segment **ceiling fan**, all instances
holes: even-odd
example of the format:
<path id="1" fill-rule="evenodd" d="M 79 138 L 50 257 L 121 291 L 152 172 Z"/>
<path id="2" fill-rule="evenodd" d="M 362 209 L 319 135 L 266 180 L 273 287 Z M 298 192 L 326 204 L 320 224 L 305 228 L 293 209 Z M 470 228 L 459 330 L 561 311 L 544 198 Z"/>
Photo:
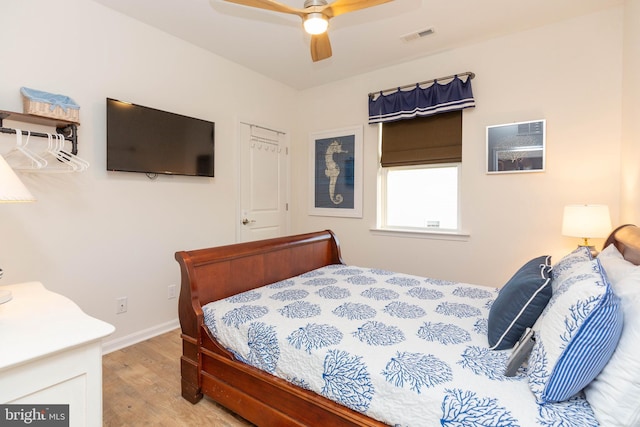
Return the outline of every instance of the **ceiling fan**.
<path id="1" fill-rule="evenodd" d="M 328 58 L 332 56 L 332 50 L 327 31 L 329 19 L 336 16 L 389 2 L 394 0 L 337 0 L 329 4 L 324 0 L 306 0 L 303 9 L 295 8 L 278 2 L 273 0 L 224 0 L 232 3 L 284 13 L 297 15 L 302 18 L 305 31 L 311 35 L 311 42 L 310 47 L 312 60 L 315 62 Z"/>

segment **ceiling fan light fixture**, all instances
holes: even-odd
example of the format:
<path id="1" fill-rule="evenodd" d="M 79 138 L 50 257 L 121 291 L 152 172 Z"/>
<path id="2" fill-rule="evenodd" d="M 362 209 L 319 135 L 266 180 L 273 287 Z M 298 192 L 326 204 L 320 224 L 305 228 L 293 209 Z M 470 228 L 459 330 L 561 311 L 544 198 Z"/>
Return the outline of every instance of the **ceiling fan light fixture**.
<path id="1" fill-rule="evenodd" d="M 321 13 L 317 12 L 313 12 L 308 14 L 304 20 L 303 25 L 305 30 L 308 34 L 315 35 L 321 34 L 327 31 L 328 25 L 328 19 Z"/>

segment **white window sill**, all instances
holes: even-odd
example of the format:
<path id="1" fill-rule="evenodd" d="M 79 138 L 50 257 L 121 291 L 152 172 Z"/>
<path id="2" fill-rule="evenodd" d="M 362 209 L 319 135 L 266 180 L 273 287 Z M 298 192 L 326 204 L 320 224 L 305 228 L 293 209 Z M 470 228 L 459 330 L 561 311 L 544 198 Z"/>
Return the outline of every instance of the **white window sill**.
<path id="1" fill-rule="evenodd" d="M 470 233 L 463 231 L 454 231 L 418 229 L 390 228 L 371 228 L 370 230 L 372 234 L 377 235 L 413 238 L 418 238 L 440 240 L 467 241 L 471 238 Z"/>

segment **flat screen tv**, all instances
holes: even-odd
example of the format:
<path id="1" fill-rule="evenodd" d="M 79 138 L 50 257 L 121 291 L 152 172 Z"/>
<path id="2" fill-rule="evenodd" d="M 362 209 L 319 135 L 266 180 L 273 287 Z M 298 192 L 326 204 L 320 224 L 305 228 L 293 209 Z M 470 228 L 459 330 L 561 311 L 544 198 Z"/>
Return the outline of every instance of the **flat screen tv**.
<path id="1" fill-rule="evenodd" d="M 146 173 L 214 177 L 214 122 L 198 119 L 143 106 L 107 98 L 107 170 Z"/>

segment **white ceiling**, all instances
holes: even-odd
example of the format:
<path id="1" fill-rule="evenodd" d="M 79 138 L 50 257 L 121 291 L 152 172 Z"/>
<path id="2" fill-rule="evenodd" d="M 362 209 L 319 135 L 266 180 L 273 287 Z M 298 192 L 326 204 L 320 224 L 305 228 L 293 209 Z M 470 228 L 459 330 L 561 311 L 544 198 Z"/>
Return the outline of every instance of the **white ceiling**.
<path id="1" fill-rule="evenodd" d="M 230 3 L 220 0 L 93 0 L 109 7 L 297 89 L 305 89 L 459 46 L 620 5 L 624 0 L 399 0 L 339 16 L 331 20 L 329 32 L 333 53 L 331 58 L 314 63 L 310 60 L 309 37 L 303 32 L 300 17 Z M 433 27 L 434 34 L 410 42 L 404 41 L 402 36 Z M 282 3 L 302 9 L 304 0 L 278 0 Z"/>

